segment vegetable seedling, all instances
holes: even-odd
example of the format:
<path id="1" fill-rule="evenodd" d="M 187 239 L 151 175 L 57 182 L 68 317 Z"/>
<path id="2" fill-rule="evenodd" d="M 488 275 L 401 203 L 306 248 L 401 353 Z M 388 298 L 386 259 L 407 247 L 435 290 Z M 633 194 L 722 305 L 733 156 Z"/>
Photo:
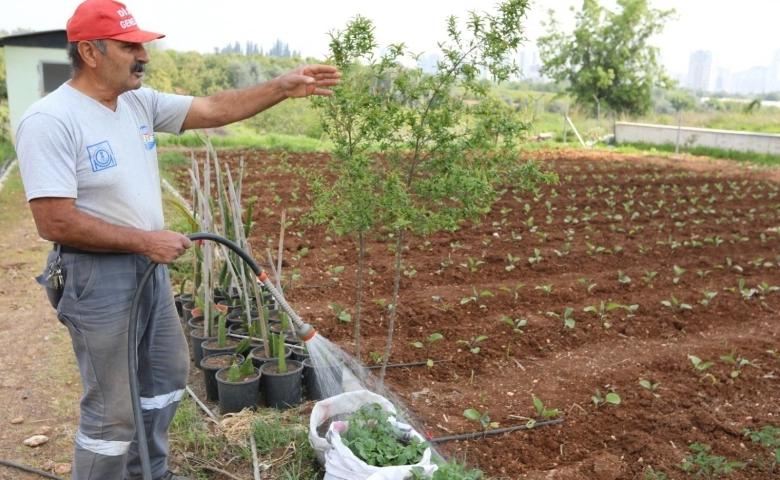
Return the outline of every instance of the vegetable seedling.
<path id="1" fill-rule="evenodd" d="M 660 386 L 660 382 L 652 382 L 644 379 L 639 381 L 640 386 L 648 390 L 652 393 L 654 397 L 659 398 L 660 394 L 656 393 L 656 390 L 658 390 Z"/>
<path id="2" fill-rule="evenodd" d="M 469 349 L 472 354 L 478 354 L 481 348 L 477 344 L 483 341 L 488 339 L 488 337 L 484 335 L 480 335 L 476 337 L 472 337 L 469 341 L 463 340 L 457 340 L 455 344 L 462 345 L 466 345 Z"/>
<path id="3" fill-rule="evenodd" d="M 424 349 L 426 357 L 428 357 L 428 351 L 431 345 L 435 342 L 442 339 L 444 337 L 439 333 L 434 333 L 429 335 L 425 341 L 425 343 L 421 342 L 413 342 L 410 344 L 419 349 Z M 428 368 L 432 368 L 434 364 L 434 360 L 427 358 L 426 364 Z"/>
<path id="4" fill-rule="evenodd" d="M 598 410 L 600 405 L 602 405 L 606 403 L 615 405 L 619 405 L 621 402 L 621 398 L 617 393 L 611 392 L 607 393 L 604 397 L 602 394 L 597 388 L 596 395 L 591 397 L 591 399 Z"/>
<path id="5" fill-rule="evenodd" d="M 488 428 L 498 428 L 499 424 L 498 422 L 491 422 L 487 411 L 481 413 L 474 409 L 468 409 L 463 412 L 463 416 L 470 420 L 477 421 L 480 425 L 484 434 Z"/>

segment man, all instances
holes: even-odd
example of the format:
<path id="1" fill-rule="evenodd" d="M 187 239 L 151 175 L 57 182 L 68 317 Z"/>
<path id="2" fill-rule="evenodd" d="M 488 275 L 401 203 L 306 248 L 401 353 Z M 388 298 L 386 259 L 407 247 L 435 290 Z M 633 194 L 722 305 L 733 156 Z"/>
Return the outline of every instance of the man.
<path id="1" fill-rule="evenodd" d="M 17 152 L 26 193 L 40 236 L 56 243 L 41 279 L 62 323 L 69 329 L 84 387 L 79 428 L 76 437 L 73 480 L 141 479 L 141 469 L 129 392 L 127 356 L 127 328 L 130 305 L 141 275 L 151 261 L 168 265 L 192 245 L 184 235 L 164 230 L 154 131 L 179 133 L 185 130 L 221 126 L 252 116 L 288 98 L 332 94 L 327 88 L 338 84 L 340 75 L 334 67 L 319 65 L 300 67 L 280 77 L 248 89 L 232 90 L 201 98 L 163 94 L 140 86 L 149 57 L 142 44 L 164 36 L 142 30 L 123 4 L 113 0 L 87 0 L 80 4 L 67 24 L 68 50 L 74 72 L 71 80 L 29 108 L 22 119 L 17 132 Z M 189 362 L 188 348 L 176 314 L 167 268 L 160 266 L 146 288 L 139 317 L 138 373 L 153 479 L 188 480 L 167 470 L 167 430 L 186 386 Z"/>

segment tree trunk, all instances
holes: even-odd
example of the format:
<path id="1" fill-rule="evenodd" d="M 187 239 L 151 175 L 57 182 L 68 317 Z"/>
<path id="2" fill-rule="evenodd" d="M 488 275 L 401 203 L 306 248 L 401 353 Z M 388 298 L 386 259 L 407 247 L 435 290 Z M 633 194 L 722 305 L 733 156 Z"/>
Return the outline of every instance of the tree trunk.
<path id="1" fill-rule="evenodd" d="M 389 321 L 387 342 L 384 354 L 382 367 L 380 371 L 379 382 L 383 385 L 386 368 L 391 350 L 397 307 L 400 279 L 403 250 L 403 231 L 397 231 L 398 235 L 398 240 L 396 246 L 396 261 L 393 296 L 392 301 L 392 308 Z"/>

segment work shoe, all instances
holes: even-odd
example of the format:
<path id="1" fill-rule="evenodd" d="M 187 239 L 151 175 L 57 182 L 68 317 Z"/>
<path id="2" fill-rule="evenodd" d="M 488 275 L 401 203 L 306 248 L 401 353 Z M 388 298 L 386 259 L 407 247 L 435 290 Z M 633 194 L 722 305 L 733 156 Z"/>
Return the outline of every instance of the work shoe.
<path id="1" fill-rule="evenodd" d="M 165 474 L 160 477 L 154 480 L 196 480 L 189 477 L 180 476 L 168 470 Z"/>

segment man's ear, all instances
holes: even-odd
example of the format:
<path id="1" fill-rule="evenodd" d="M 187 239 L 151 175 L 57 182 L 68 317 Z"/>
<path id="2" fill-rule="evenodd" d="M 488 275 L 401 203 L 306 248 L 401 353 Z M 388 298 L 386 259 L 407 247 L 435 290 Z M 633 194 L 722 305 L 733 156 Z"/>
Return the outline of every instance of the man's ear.
<path id="1" fill-rule="evenodd" d="M 92 68 L 96 68 L 98 61 L 98 57 L 103 55 L 92 42 L 86 41 L 80 41 L 78 45 L 78 51 L 80 55 L 85 66 L 88 66 Z"/>

